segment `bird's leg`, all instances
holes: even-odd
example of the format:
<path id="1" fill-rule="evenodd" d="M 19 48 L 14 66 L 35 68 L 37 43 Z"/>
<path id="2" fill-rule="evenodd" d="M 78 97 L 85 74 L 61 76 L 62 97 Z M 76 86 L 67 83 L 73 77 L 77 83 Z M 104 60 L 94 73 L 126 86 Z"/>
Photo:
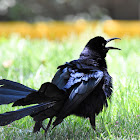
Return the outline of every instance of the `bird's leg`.
<path id="1" fill-rule="evenodd" d="M 91 115 L 89 119 L 90 119 L 90 123 L 93 129 L 96 130 L 95 125 L 95 114 L 94 114 L 92 115 Z"/>
<path id="2" fill-rule="evenodd" d="M 49 122 L 46 128 L 42 125 L 42 128 L 45 132 L 45 138 L 47 133 L 47 132 L 51 124 L 52 120 L 52 118 L 50 118 Z"/>
<path id="3" fill-rule="evenodd" d="M 42 121 L 36 121 L 35 124 L 33 132 L 34 132 L 34 133 L 39 131 L 42 126 Z"/>

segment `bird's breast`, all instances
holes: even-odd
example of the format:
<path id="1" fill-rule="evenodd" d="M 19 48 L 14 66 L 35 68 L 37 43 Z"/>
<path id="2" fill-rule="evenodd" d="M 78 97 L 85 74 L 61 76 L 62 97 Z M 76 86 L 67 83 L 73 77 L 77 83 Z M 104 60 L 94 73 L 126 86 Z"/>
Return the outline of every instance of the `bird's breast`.
<path id="1" fill-rule="evenodd" d="M 104 93 L 102 89 L 103 88 L 98 88 L 98 85 L 96 89 L 95 87 L 95 90 L 92 91 L 83 102 L 79 104 L 77 108 L 74 110 L 72 114 L 86 118 L 87 117 L 89 117 L 94 113 L 98 115 L 101 110 L 102 112 L 103 106 L 106 102 L 106 98 Z"/>

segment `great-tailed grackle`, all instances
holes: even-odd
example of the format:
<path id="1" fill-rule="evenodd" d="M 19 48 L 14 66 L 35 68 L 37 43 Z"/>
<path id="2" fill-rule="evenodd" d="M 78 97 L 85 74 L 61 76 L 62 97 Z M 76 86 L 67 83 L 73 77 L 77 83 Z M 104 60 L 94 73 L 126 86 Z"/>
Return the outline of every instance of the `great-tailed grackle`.
<path id="1" fill-rule="evenodd" d="M 39 90 L 35 90 L 18 83 L 4 79 L 0 80 L 0 104 L 8 104 L 13 102 L 13 106 L 24 106 L 32 104 L 38 104 L 32 106 L 17 110 L 18 111 L 13 111 L 0 114 L 0 126 L 3 126 L 29 115 L 33 118 L 35 122 L 34 131 L 35 132 L 39 131 L 42 127 L 46 133 L 52 122 L 53 128 L 54 127 L 62 122 L 64 118 L 72 114 L 86 118 L 89 117 L 92 128 L 95 129 L 95 115 L 98 115 L 99 112 L 102 111 L 104 105 L 107 106 L 107 98 L 111 96 L 112 92 L 112 79 L 107 70 L 107 66 L 105 58 L 107 53 L 110 49 L 114 49 L 121 50 L 118 48 L 110 47 L 106 47 L 106 44 L 112 40 L 118 39 L 120 38 L 113 38 L 106 40 L 102 37 L 98 36 L 89 41 L 80 55 L 79 59 L 68 62 L 58 67 L 58 70 L 51 82 L 44 83 Z M 47 118 L 51 118 L 46 128 L 43 127 L 42 122 Z M 53 117 L 56 117 L 53 123 L 52 121 Z"/>

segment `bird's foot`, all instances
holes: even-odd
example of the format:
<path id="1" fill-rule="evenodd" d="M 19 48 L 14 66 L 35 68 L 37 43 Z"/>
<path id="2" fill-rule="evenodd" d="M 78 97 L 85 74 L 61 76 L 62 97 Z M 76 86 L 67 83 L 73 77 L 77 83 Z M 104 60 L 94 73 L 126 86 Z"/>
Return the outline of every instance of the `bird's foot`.
<path id="1" fill-rule="evenodd" d="M 96 127 L 94 126 L 92 126 L 93 130 L 96 131 Z"/>
<path id="2" fill-rule="evenodd" d="M 52 121 L 52 118 L 50 118 L 49 122 L 46 128 L 42 125 L 42 129 L 45 131 L 44 136 L 45 134 L 45 139 L 47 134 L 47 133 Z"/>

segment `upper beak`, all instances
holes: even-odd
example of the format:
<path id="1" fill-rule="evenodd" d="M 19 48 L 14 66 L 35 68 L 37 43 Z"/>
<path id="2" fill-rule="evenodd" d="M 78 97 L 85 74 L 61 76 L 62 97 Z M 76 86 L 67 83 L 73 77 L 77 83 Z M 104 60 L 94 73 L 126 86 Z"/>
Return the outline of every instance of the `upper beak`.
<path id="1" fill-rule="evenodd" d="M 116 39 L 120 39 L 121 40 L 120 38 L 111 38 L 106 40 L 107 42 L 107 43 L 111 41 Z"/>
<path id="2" fill-rule="evenodd" d="M 111 38 L 106 40 L 107 43 L 111 41 L 117 39 L 121 39 L 119 38 Z M 120 48 L 110 47 L 105 47 L 109 50 L 111 49 L 122 50 Z"/>

